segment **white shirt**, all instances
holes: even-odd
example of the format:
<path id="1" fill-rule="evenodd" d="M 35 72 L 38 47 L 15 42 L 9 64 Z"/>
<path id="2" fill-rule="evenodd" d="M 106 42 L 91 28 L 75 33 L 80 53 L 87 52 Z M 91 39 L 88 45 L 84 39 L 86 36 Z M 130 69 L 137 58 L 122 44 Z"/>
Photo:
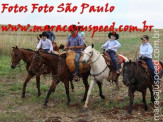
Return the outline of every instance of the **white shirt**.
<path id="1" fill-rule="evenodd" d="M 50 51 L 53 51 L 53 47 L 52 42 L 48 39 L 45 40 L 41 39 L 37 45 L 37 49 L 39 49 L 41 47 L 43 49 L 50 49 Z"/>
<path id="2" fill-rule="evenodd" d="M 106 50 L 110 49 L 115 51 L 116 53 L 117 51 L 117 49 L 122 46 L 121 45 L 117 40 L 111 40 L 113 41 L 109 40 L 103 45 L 103 48 L 107 49 Z"/>
<path id="3" fill-rule="evenodd" d="M 148 58 L 152 58 L 153 49 L 151 45 L 148 43 L 144 43 L 146 44 L 142 44 L 140 47 L 140 56 L 138 57 L 142 57 L 143 56 Z"/>

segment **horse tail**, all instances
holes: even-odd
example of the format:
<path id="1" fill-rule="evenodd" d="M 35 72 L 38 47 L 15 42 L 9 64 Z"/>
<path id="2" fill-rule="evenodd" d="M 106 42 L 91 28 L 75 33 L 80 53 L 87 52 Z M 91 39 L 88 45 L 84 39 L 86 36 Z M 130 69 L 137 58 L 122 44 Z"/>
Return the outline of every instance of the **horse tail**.
<path id="1" fill-rule="evenodd" d="M 161 67 L 160 76 L 160 80 L 163 75 L 163 64 L 160 60 L 159 63 L 160 63 L 162 68 Z"/>
<path id="2" fill-rule="evenodd" d="M 163 69 L 163 64 L 160 60 L 159 62 L 161 65 Z"/>

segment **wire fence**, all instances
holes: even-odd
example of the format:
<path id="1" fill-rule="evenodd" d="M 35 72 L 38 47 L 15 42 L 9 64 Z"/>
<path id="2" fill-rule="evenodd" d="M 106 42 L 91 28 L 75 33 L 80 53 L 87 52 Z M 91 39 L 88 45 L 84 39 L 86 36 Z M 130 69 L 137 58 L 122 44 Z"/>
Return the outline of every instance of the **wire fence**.
<path id="1" fill-rule="evenodd" d="M 24 48 L 35 49 L 38 42 L 37 37 L 41 32 L 40 33 L 38 32 L 33 33 L 31 32 L 21 32 L 17 31 L 19 32 L 0 32 L 0 54 L 7 55 L 11 54 L 12 47 L 16 45 L 19 47 Z M 119 40 L 122 45 L 122 49 L 121 47 L 120 51 L 128 55 L 129 53 L 133 55 L 132 53 L 134 53 L 139 50 L 139 47 L 141 43 L 140 38 L 141 37 L 145 34 L 150 36 L 151 37 L 153 33 L 152 31 L 148 32 L 143 32 L 145 33 L 139 32 L 120 32 L 119 35 Z M 96 32 L 93 37 L 91 37 L 92 33 L 93 32 L 85 32 L 86 36 L 85 42 L 89 45 L 90 44 L 94 43 L 96 48 L 96 49 L 100 49 L 101 45 L 105 43 L 108 39 L 108 32 Z M 54 32 L 55 36 L 56 36 L 56 40 L 55 40 L 58 45 L 63 44 L 66 42 L 67 38 L 70 33 L 68 32 Z"/>

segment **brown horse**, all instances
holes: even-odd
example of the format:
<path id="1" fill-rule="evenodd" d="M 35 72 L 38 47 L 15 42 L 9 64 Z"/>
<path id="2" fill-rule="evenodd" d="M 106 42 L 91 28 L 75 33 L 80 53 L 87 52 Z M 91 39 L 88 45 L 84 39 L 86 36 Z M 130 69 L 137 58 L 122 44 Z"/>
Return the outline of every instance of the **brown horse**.
<path id="1" fill-rule="evenodd" d="M 26 88 L 27 84 L 31 79 L 34 75 L 31 75 L 29 72 L 29 67 L 32 61 L 32 57 L 34 56 L 35 52 L 33 50 L 27 49 L 20 49 L 16 46 L 17 47 L 13 47 L 12 54 L 11 64 L 11 68 L 13 68 L 13 69 L 18 65 L 21 60 L 23 60 L 26 65 L 26 69 L 28 73 L 28 74 L 24 83 L 22 93 L 22 98 L 26 97 L 25 96 Z M 40 89 L 40 75 L 42 74 L 38 74 L 37 76 L 36 74 L 36 80 L 38 92 L 38 96 L 42 95 L 41 94 Z M 42 68 L 44 69 L 44 72 L 41 73 L 45 75 L 46 74 L 52 73 L 51 72 L 51 71 L 45 64 Z M 72 81 L 71 84 L 72 90 L 74 90 L 74 87 Z"/>
<path id="2" fill-rule="evenodd" d="M 131 114 L 132 110 L 132 108 L 134 97 L 134 92 L 137 91 L 141 92 L 142 94 L 142 101 L 144 104 L 145 111 L 147 111 L 148 107 L 147 109 L 146 98 L 146 89 L 149 88 L 151 95 L 151 102 L 154 103 L 153 89 L 152 85 L 154 84 L 153 80 L 143 67 L 137 62 L 133 62 L 129 61 L 131 62 L 124 63 L 123 70 L 123 82 L 126 86 L 130 87 L 129 88 L 130 104 L 128 110 L 128 114 Z"/>
<path id="3" fill-rule="evenodd" d="M 48 100 L 51 94 L 51 92 L 55 92 L 56 87 L 59 82 L 62 81 L 64 83 L 66 91 L 67 99 L 67 104 L 68 106 L 70 102 L 69 91 L 69 80 L 70 82 L 73 78 L 73 77 L 72 73 L 69 70 L 66 64 L 66 54 L 61 55 L 53 54 L 44 53 L 36 52 L 36 54 L 37 55 L 33 56 L 32 62 L 29 68 L 30 72 L 33 74 L 37 73 L 43 70 L 41 69 L 40 71 L 40 69 L 42 66 L 44 64 L 48 66 L 52 72 L 52 77 L 53 81 L 50 88 L 49 89 L 47 96 L 44 103 L 44 106 L 47 106 Z M 81 77 L 82 77 L 85 88 L 85 91 L 84 96 L 82 100 L 84 102 L 86 99 L 89 86 L 88 84 L 88 80 L 89 72 L 85 72 L 87 73 L 83 73 Z M 103 99 L 105 98 L 102 93 L 102 90 L 101 83 L 97 83 L 99 88 L 101 98 Z"/>

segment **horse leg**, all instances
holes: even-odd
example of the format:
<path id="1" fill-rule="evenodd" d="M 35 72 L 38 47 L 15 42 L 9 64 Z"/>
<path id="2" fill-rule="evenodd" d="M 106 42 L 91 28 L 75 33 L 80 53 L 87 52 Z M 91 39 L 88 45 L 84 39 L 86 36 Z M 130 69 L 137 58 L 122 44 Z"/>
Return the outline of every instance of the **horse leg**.
<path id="1" fill-rule="evenodd" d="M 131 89 L 129 89 L 130 101 L 129 109 L 128 110 L 128 114 L 131 114 L 132 110 L 133 101 L 134 97 L 134 93 L 135 92 L 131 91 Z"/>
<path id="2" fill-rule="evenodd" d="M 67 98 L 67 103 L 65 104 L 69 105 L 70 103 L 69 88 L 69 81 L 65 80 L 64 83 L 66 92 Z"/>
<path id="3" fill-rule="evenodd" d="M 27 76 L 25 81 L 23 85 L 22 96 L 22 98 L 26 98 L 25 97 L 26 88 L 27 84 L 33 76 L 31 76 L 28 72 L 28 76 Z"/>
<path id="4" fill-rule="evenodd" d="M 154 98 L 153 92 L 152 85 L 149 85 L 149 89 L 151 94 L 151 102 L 154 104 L 155 99 Z"/>
<path id="5" fill-rule="evenodd" d="M 95 83 L 95 80 L 91 80 L 91 84 L 89 88 L 86 100 L 84 107 L 86 110 L 88 107 L 88 102 L 90 95 Z"/>
<path id="6" fill-rule="evenodd" d="M 48 100 L 51 94 L 51 92 L 55 92 L 56 87 L 57 83 L 54 81 L 52 81 L 52 83 L 48 91 L 45 101 L 43 105 L 44 106 L 46 107 L 48 102 Z"/>
<path id="7" fill-rule="evenodd" d="M 41 94 L 40 87 L 40 75 L 36 77 L 37 86 L 38 92 L 38 96 L 42 95 Z"/>
<path id="8" fill-rule="evenodd" d="M 72 80 L 70 81 L 72 92 L 75 92 L 74 87 Z"/>
<path id="9" fill-rule="evenodd" d="M 105 97 L 102 92 L 102 83 L 98 81 L 97 80 L 97 84 L 99 88 L 99 96 L 103 99 L 105 99 Z"/>
<path id="10" fill-rule="evenodd" d="M 145 111 L 147 111 L 148 110 L 146 102 L 146 90 L 142 92 L 142 102 L 144 103 L 145 107 Z"/>
<path id="11" fill-rule="evenodd" d="M 116 102 L 119 102 L 119 86 L 118 77 L 115 82 L 116 84 L 116 94 L 117 92 L 116 97 Z"/>
<path id="12" fill-rule="evenodd" d="M 85 76 L 82 77 L 83 83 L 85 87 L 85 91 L 84 96 L 82 100 L 82 102 L 86 102 L 84 101 L 86 100 L 89 87 L 88 80 L 88 76 L 89 75 Z"/>

